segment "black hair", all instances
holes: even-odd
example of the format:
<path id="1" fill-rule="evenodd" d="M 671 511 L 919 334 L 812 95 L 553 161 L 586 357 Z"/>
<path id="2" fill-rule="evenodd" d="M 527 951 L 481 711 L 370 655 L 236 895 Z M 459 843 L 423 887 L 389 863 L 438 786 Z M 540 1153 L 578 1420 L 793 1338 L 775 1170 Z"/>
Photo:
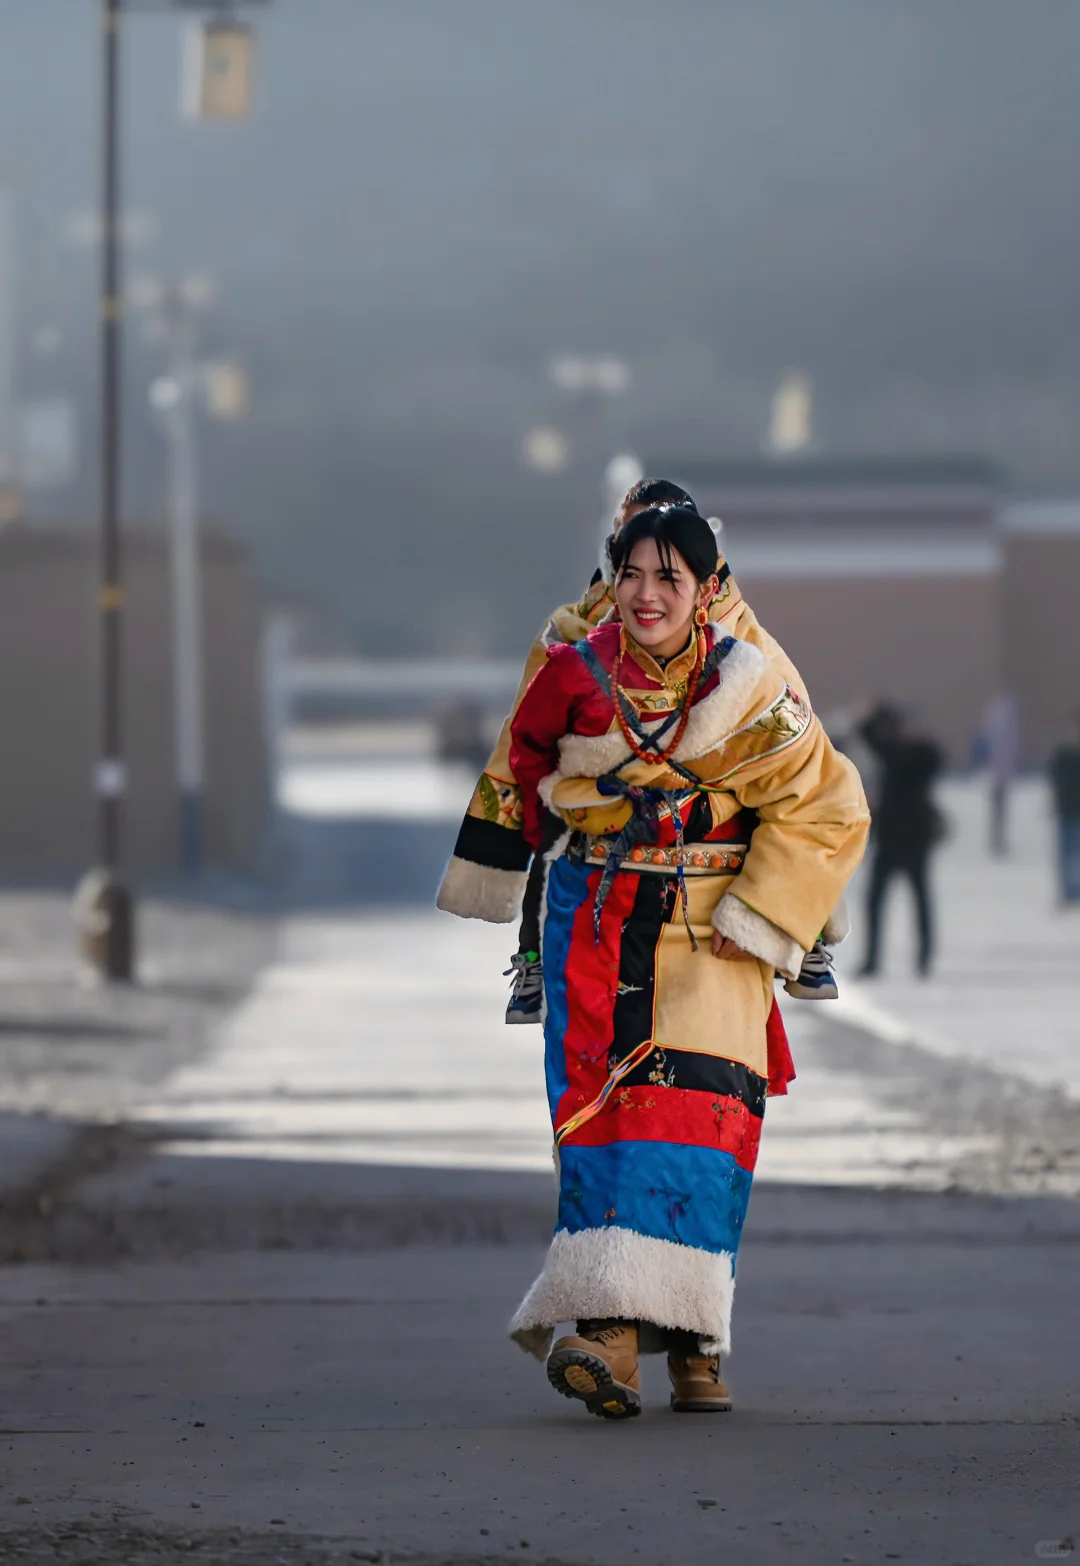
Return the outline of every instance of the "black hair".
<path id="1" fill-rule="evenodd" d="M 700 585 L 718 570 L 718 542 L 709 523 L 689 506 L 654 506 L 635 515 L 612 538 L 609 547 L 611 561 L 616 578 L 621 573 L 637 544 L 648 537 L 654 539 L 664 568 L 670 570 L 672 550 L 676 551 L 686 562 Z"/>
<path id="2" fill-rule="evenodd" d="M 629 488 L 621 503 L 621 511 L 630 506 L 646 506 L 653 507 L 663 505 L 684 507 L 696 512 L 696 504 L 688 492 L 672 482 L 662 478 L 643 478 Z"/>

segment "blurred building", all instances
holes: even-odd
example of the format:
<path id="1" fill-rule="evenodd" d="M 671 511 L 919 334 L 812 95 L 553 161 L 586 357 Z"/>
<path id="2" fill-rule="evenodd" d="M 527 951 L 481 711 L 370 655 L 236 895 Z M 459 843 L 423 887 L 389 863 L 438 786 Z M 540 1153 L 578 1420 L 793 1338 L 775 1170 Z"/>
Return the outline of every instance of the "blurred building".
<path id="1" fill-rule="evenodd" d="M 0 532 L 0 729 L 4 743 L 4 764 L 0 769 L 0 876 L 73 875 L 96 862 L 95 807 L 91 781 L 98 750 L 97 540 L 89 529 L 12 527 Z M 262 844 L 269 795 L 263 735 L 260 665 L 260 604 L 244 550 L 234 542 L 213 535 L 203 538 L 204 648 L 207 776 L 206 852 L 209 865 L 236 869 L 251 866 Z M 167 541 L 162 533 L 132 529 L 125 531 L 125 748 L 130 778 L 126 827 L 128 861 L 136 872 L 170 874 L 177 866 L 177 797 L 174 773 L 172 646 Z"/>
<path id="2" fill-rule="evenodd" d="M 999 470 L 983 460 L 964 458 L 890 459 L 799 457 L 721 462 L 656 460 L 647 466 L 688 486 L 702 509 L 723 519 L 725 551 L 740 585 L 762 622 L 775 634 L 804 674 L 819 710 L 824 714 L 873 698 L 889 697 L 910 705 L 944 742 L 954 762 L 964 761 L 988 697 L 996 690 L 1014 689 L 1021 707 L 1025 758 L 1040 761 L 1061 728 L 1061 714 L 1077 704 L 1072 671 L 1080 664 L 1080 621 L 1071 598 L 1080 577 L 1080 502 L 1024 502 L 1008 498 Z"/>
<path id="3" fill-rule="evenodd" d="M 1080 707 L 1077 673 L 1080 668 L 1080 614 L 1076 605 L 1080 585 L 1080 497 L 1061 499 L 1011 499 L 1000 509 L 1002 563 L 999 590 L 999 668 L 1015 672 L 1001 683 L 1012 683 L 1019 698 L 1025 759 L 1041 765 L 1065 732 Z"/>

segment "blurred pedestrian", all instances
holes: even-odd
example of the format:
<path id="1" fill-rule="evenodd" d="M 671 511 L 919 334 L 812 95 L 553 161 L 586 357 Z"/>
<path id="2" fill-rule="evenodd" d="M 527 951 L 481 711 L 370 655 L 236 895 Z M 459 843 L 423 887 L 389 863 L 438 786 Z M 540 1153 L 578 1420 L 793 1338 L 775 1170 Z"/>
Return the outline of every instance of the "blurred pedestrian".
<path id="1" fill-rule="evenodd" d="M 931 849 L 943 835 L 944 821 L 932 797 L 933 786 L 944 765 L 943 751 L 931 740 L 913 729 L 901 711 L 882 703 L 859 725 L 859 731 L 880 764 L 880 792 L 872 823 L 872 859 L 868 897 L 868 943 L 862 976 L 873 976 L 879 968 L 882 909 L 886 892 L 893 877 L 900 874 L 910 881 L 915 898 L 918 936 L 917 972 L 928 975 L 933 957 L 933 916 L 928 874 Z"/>
<path id="2" fill-rule="evenodd" d="M 1061 902 L 1065 904 L 1080 902 L 1080 712 L 1074 716 L 1072 734 L 1061 742 L 1049 758 L 1048 771 L 1058 825 L 1058 867 Z"/>
<path id="3" fill-rule="evenodd" d="M 1019 767 L 1020 753 L 1020 726 L 1018 705 L 1015 694 L 1001 689 L 990 699 L 985 711 L 981 731 L 981 738 L 990 776 L 990 804 L 989 847 L 991 854 L 1000 857 L 1007 855 L 1007 818 L 1009 793 Z"/>

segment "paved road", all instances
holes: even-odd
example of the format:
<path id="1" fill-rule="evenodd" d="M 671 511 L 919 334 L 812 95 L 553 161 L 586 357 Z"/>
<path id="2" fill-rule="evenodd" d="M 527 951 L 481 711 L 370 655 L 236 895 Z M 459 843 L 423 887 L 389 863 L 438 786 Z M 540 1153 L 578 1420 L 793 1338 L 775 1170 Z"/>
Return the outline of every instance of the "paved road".
<path id="1" fill-rule="evenodd" d="M 0 1275 L 4 1477 L 0 1527 L 45 1530 L 74 1517 L 106 1531 L 98 1560 L 128 1559 L 107 1537 L 137 1524 L 190 1537 L 192 1530 L 233 1530 L 232 1561 L 278 1560 L 252 1543 L 276 1527 L 295 1538 L 335 1536 L 384 1560 L 419 1553 L 440 1560 L 514 1555 L 567 1563 L 712 1565 L 730 1549 L 739 1561 L 999 1563 L 1029 1560 L 1038 1541 L 1065 1537 L 1080 1527 L 1080 1397 L 1074 1349 L 1075 1304 L 1080 1283 L 1080 1219 L 1074 1206 L 900 1193 L 889 1196 L 776 1187 L 756 1194 L 736 1304 L 735 1413 L 725 1418 L 674 1416 L 667 1411 L 661 1362 L 645 1363 L 645 1416 L 629 1425 L 608 1426 L 552 1394 L 540 1369 L 503 1339 L 504 1322 L 539 1261 L 541 1246 L 410 1248 L 361 1254 L 237 1254 L 88 1271 L 32 1266 Z"/>
<path id="2" fill-rule="evenodd" d="M 646 1417 L 612 1429 L 553 1396 L 539 1368 L 504 1341 L 505 1320 L 541 1258 L 553 1195 L 538 1029 L 502 1025 L 506 932 L 424 914 L 291 919 L 245 999 L 116 1098 L 126 1118 L 88 1161 L 61 1168 L 4 1234 L 22 1264 L 0 1268 L 0 1527 L 28 1559 L 177 1560 L 197 1544 L 205 1560 L 254 1563 L 421 1554 L 432 1561 L 520 1557 L 574 1563 L 712 1563 L 729 1550 L 741 1560 L 999 1562 L 1030 1559 L 1037 1544 L 1080 1532 L 1080 1377 L 1074 1343 L 1080 1260 L 1080 1111 L 1055 1084 L 1041 1032 L 1024 1051 L 1014 1044 L 1034 991 L 1047 1029 L 1068 1012 L 1077 931 L 1027 891 L 1026 955 L 1041 954 L 1038 986 L 984 942 L 1012 911 L 966 825 L 950 848 L 967 891 L 949 893 L 942 977 L 919 991 L 896 976 L 871 993 L 845 977 L 843 1006 L 786 1006 L 800 1076 L 790 1099 L 771 1103 L 741 1270 L 732 1373 L 738 1408 L 723 1421 L 669 1415 L 658 1362 L 646 1366 Z M 1055 1035 L 1064 1082 L 1073 1070 L 1068 1032 Z M 980 1014 L 987 972 L 1001 981 Z M 109 1099 L 99 1079 L 87 1103 Z"/>
<path id="3" fill-rule="evenodd" d="M 272 959 L 277 939 L 276 920 L 189 903 L 146 898 L 139 907 L 140 985 L 129 989 L 93 987 L 79 971 L 70 895 L 55 891 L 0 891 L 0 1205 L 72 1155 L 80 1144 L 82 1127 L 105 1125 L 123 1116 L 211 1044 L 217 1022 L 240 1002 L 255 974 Z"/>

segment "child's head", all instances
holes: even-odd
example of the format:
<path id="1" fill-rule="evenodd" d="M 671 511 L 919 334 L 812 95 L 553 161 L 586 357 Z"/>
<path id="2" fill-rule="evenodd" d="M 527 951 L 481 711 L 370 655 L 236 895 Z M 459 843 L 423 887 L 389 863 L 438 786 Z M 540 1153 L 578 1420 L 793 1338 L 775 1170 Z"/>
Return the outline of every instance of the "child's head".
<path id="1" fill-rule="evenodd" d="M 614 528 L 617 532 L 630 518 L 643 510 L 661 506 L 677 506 L 697 512 L 696 504 L 687 491 L 670 481 L 657 478 L 643 478 L 630 487 L 624 496 L 614 519 Z"/>

